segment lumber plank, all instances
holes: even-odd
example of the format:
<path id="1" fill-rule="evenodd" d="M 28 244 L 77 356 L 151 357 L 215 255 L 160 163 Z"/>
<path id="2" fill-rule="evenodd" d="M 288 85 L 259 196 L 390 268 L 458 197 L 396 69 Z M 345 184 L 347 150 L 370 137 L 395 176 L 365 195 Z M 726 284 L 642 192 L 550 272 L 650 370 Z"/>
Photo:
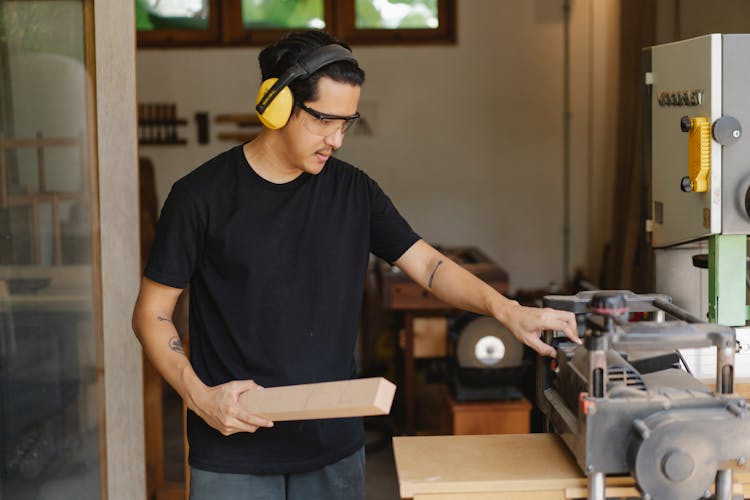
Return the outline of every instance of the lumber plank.
<path id="1" fill-rule="evenodd" d="M 396 388 L 394 384 L 382 377 L 369 378 L 265 388 L 243 393 L 238 401 L 250 411 L 273 421 L 281 421 L 383 415 L 389 413 Z"/>

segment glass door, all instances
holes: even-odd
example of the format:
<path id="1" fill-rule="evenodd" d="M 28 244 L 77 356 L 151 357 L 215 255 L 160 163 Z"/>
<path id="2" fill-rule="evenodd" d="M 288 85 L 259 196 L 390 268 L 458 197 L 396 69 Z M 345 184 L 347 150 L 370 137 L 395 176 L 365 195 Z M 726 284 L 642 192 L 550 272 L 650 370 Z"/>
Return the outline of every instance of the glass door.
<path id="1" fill-rule="evenodd" d="M 98 288 L 97 226 L 96 172 L 91 78 L 91 1 L 58 1 L 4 0 L 0 2 L 0 499 L 91 499 L 104 498 L 102 356 Z"/>

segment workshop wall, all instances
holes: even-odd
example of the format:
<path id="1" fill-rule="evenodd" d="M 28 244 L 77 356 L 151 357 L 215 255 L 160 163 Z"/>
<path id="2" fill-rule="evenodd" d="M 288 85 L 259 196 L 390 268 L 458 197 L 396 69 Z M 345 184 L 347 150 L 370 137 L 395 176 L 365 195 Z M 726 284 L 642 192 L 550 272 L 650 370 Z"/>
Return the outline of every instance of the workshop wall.
<path id="1" fill-rule="evenodd" d="M 412 225 L 427 241 L 451 245 L 476 245 L 510 273 L 513 289 L 545 286 L 563 279 L 563 1 L 489 0 L 458 1 L 458 44 L 449 46 L 353 47 L 367 76 L 360 108 L 373 133 L 349 135 L 338 156 L 358 166 L 379 182 Z M 570 77 L 571 257 L 568 269 L 583 268 L 591 279 L 597 279 L 604 243 L 609 240 L 616 99 L 619 1 L 576 0 L 573 5 L 570 29 Z M 143 146 L 140 152 L 154 161 L 160 205 L 176 179 L 233 144 L 216 140 L 217 132 L 233 129 L 228 125 L 211 123 L 211 143 L 198 146 L 192 116 L 199 111 L 209 111 L 211 121 L 216 114 L 250 112 L 260 78 L 257 63 L 258 48 L 139 50 L 137 56 L 138 102 L 177 102 L 178 115 L 191 122 L 179 132 L 188 140 L 187 146 Z"/>

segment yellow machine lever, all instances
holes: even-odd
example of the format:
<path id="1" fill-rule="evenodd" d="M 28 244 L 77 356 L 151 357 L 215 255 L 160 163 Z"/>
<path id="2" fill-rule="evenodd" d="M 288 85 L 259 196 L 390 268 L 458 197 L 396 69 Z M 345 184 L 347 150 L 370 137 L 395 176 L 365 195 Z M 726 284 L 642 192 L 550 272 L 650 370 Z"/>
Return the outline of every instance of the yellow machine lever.
<path id="1" fill-rule="evenodd" d="M 681 128 L 684 132 L 688 132 L 688 176 L 683 179 L 682 187 L 683 191 L 706 192 L 708 188 L 710 165 L 711 141 L 711 125 L 709 119 L 705 117 L 691 117 L 684 116 L 681 120 Z"/>

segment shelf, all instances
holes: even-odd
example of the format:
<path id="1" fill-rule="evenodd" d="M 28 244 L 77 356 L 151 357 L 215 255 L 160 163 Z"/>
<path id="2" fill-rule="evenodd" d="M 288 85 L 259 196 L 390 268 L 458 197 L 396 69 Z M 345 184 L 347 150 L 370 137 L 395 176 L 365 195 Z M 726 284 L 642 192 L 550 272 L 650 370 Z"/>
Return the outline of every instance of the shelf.
<path id="1" fill-rule="evenodd" d="M 244 114 L 222 114 L 215 116 L 214 121 L 216 123 L 231 123 L 241 127 L 261 127 L 262 123 L 255 113 L 248 113 Z"/>
<path id="2" fill-rule="evenodd" d="M 221 141 L 227 141 L 241 143 L 247 142 L 252 140 L 258 136 L 258 133 L 250 132 L 220 132 L 217 137 Z"/>

